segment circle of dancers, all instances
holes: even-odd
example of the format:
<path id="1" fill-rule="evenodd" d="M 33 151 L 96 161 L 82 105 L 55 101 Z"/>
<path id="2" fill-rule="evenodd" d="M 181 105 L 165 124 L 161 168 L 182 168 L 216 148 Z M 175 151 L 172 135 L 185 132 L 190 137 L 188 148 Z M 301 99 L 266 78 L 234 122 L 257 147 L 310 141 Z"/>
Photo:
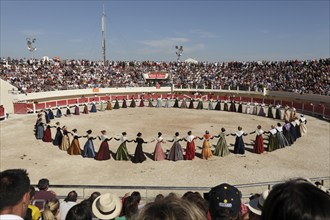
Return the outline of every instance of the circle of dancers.
<path id="1" fill-rule="evenodd" d="M 61 126 L 60 122 L 56 122 L 54 126 L 50 125 L 53 119 L 62 117 L 62 111 L 58 106 L 55 116 L 51 108 L 42 111 L 38 113 L 37 120 L 35 124 L 35 137 L 45 142 L 49 142 L 58 147 L 60 150 L 65 151 L 70 155 L 79 155 L 85 158 L 93 158 L 96 160 L 110 160 L 113 153 L 115 160 L 131 161 L 134 163 L 141 163 L 147 159 L 143 150 L 143 144 L 155 143 L 155 147 L 154 152 L 150 153 L 152 159 L 156 161 L 167 160 L 173 161 L 184 160 L 193 160 L 196 156 L 196 149 L 201 147 L 201 154 L 200 158 L 207 160 L 214 156 L 223 157 L 230 154 L 229 145 L 226 140 L 226 136 L 235 136 L 235 140 L 233 154 L 245 155 L 245 143 L 243 139 L 244 136 L 255 134 L 255 140 L 253 146 L 253 152 L 257 154 L 262 154 L 266 148 L 269 152 L 293 145 L 296 140 L 307 133 L 307 121 L 303 114 L 298 118 L 295 111 L 284 110 L 284 124 L 271 125 L 269 129 L 264 131 L 259 124 L 254 131 L 245 132 L 240 125 L 235 132 L 227 133 L 225 128 L 221 128 L 220 133 L 211 135 L 207 129 L 202 136 L 195 135 L 189 130 L 185 136 L 176 131 L 171 139 L 164 140 L 162 132 L 158 132 L 155 138 L 147 141 L 143 139 L 142 133 L 138 132 L 135 139 L 128 138 L 127 133 L 123 132 L 119 135 L 109 137 L 106 130 L 101 130 L 96 136 L 91 129 L 84 132 L 74 129 L 70 130 L 65 126 Z M 113 108 L 110 101 L 100 103 L 100 111 L 116 109 L 120 109 L 117 97 Z M 92 102 L 90 111 L 85 103 L 82 113 L 97 112 L 96 106 L 96 102 Z M 119 145 L 116 152 L 111 153 L 109 145 L 110 141 L 118 141 Z M 136 144 L 135 152 L 132 156 L 128 152 L 127 145 L 132 142 Z M 94 142 L 97 138 L 100 142 L 100 146 L 98 152 L 95 151 Z M 80 115 L 78 103 L 74 107 L 73 115 Z M 235 111 L 233 106 L 228 106 L 228 102 L 224 102 L 224 109 Z M 172 144 L 169 150 L 164 151 L 163 145 L 168 142 Z M 69 106 L 66 106 L 66 116 L 70 117 L 72 114 Z M 133 108 L 137 106 L 134 96 L 129 107 Z M 203 109 L 203 103 L 200 99 L 198 102 L 198 109 Z M 184 98 L 180 107 L 187 108 L 187 104 Z M 156 106 L 162 106 L 162 100 L 158 97 Z M 200 147 L 195 144 L 196 140 L 202 140 L 202 146 Z M 126 99 L 123 99 L 122 108 L 127 108 L 127 104 Z M 139 106 L 144 108 L 144 99 L 142 97 Z M 173 108 L 180 105 L 176 97 Z M 56 128 L 56 132 L 54 138 L 52 138 L 52 128 Z M 218 139 L 215 145 L 211 144 L 212 139 Z M 153 106 L 153 100 L 149 99 L 149 107 Z M 219 108 L 221 102 L 217 102 L 215 109 Z M 84 139 L 84 144 L 81 148 L 80 141 Z M 170 105 L 167 98 L 165 107 Z M 194 104 L 191 98 L 189 106 Z M 269 142 L 264 143 L 264 136 Z M 277 108 L 275 113 L 280 115 Z M 213 107 L 209 102 L 209 108 Z M 243 109 L 240 105 L 237 109 Z M 247 102 L 246 110 L 249 107 Z"/>

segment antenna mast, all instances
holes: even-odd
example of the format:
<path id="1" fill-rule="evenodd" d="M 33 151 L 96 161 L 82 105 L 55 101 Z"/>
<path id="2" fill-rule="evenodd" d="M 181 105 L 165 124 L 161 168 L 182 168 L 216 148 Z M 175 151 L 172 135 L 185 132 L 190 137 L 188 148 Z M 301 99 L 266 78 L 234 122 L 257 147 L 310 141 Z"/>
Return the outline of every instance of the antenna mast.
<path id="1" fill-rule="evenodd" d="M 104 4 L 103 6 L 102 21 L 102 45 L 103 57 L 104 67 L 106 64 L 106 50 L 105 35 L 105 13 Z"/>

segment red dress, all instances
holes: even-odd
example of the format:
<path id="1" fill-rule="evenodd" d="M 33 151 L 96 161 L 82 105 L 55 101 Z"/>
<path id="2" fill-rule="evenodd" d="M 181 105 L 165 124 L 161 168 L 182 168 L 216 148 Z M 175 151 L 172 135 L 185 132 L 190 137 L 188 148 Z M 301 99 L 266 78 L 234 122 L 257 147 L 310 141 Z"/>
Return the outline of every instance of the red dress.
<path id="1" fill-rule="evenodd" d="M 97 160 L 109 160 L 111 158 L 110 153 L 108 142 L 111 139 L 109 139 L 105 136 L 101 136 L 102 142 L 100 146 L 99 150 L 95 158 Z"/>
<path id="2" fill-rule="evenodd" d="M 257 133 L 255 142 L 254 147 L 254 153 L 260 154 L 264 152 L 264 148 L 263 137 L 262 138 L 263 131 L 261 130 L 257 130 L 256 133 Z"/>
<path id="3" fill-rule="evenodd" d="M 45 130 L 44 133 L 43 141 L 46 142 L 52 142 L 51 129 L 50 130 L 51 126 L 49 125 L 48 125 Z"/>
<path id="4" fill-rule="evenodd" d="M 193 160 L 195 156 L 195 152 L 196 152 L 194 140 L 198 138 L 192 135 L 191 135 L 186 138 L 187 142 L 186 149 L 185 160 Z"/>

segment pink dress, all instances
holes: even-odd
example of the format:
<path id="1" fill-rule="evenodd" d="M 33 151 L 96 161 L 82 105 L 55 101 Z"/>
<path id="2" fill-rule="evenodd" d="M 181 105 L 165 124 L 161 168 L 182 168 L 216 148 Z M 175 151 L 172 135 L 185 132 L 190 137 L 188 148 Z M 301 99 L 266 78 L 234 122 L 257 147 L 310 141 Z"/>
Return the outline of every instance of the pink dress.
<path id="1" fill-rule="evenodd" d="M 164 141 L 162 137 L 158 137 L 156 140 L 157 142 L 154 152 L 154 160 L 157 161 L 163 160 L 165 159 L 165 155 L 161 145 L 163 145 L 161 144 L 165 142 Z"/>

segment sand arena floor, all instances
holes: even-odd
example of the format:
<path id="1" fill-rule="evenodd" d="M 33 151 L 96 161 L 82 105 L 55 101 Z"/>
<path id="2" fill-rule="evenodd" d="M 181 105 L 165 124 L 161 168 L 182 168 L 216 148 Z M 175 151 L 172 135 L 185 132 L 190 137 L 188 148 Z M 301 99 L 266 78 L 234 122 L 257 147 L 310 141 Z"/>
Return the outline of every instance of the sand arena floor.
<path id="1" fill-rule="evenodd" d="M 140 186 L 164 186 L 211 187 L 226 182 L 233 184 L 237 184 L 284 180 L 295 177 L 319 177 L 330 176 L 330 127 L 328 122 L 306 116 L 308 123 L 308 135 L 297 140 L 293 146 L 260 155 L 252 153 L 252 143 L 256 135 L 249 135 L 243 138 L 246 144 L 246 152 L 244 156 L 232 154 L 224 158 L 214 156 L 209 160 L 203 160 L 199 158 L 201 149 L 197 149 L 197 158 L 192 161 L 152 161 L 151 156 L 155 146 L 155 142 L 143 145 L 148 160 L 140 164 L 135 164 L 129 161 L 116 161 L 112 158 L 107 161 L 99 161 L 79 156 L 71 156 L 51 144 L 36 140 L 33 134 L 33 129 L 36 119 L 36 115 L 11 115 L 8 120 L 0 122 L 1 130 L 1 170 L 12 168 L 27 168 L 32 183 L 36 184 L 40 178 L 47 177 L 52 184 L 111 185 Z M 138 132 L 142 132 L 144 140 L 149 141 L 157 137 L 157 132 L 162 131 L 164 139 L 171 139 L 176 131 L 180 131 L 180 136 L 186 136 L 187 131 L 192 130 L 195 135 L 202 136 L 205 130 L 209 130 L 212 135 L 217 135 L 222 126 L 226 128 L 227 132 L 235 132 L 239 124 L 245 132 L 254 131 L 257 125 L 261 124 L 264 130 L 269 130 L 271 124 L 276 124 L 277 120 L 245 114 L 216 111 L 185 109 L 138 107 L 93 113 L 86 115 L 68 117 L 52 120 L 51 124 L 55 125 L 55 121 L 60 121 L 61 125 L 66 125 L 69 130 L 78 128 L 78 134 L 85 135 L 85 131 L 92 129 L 94 135 L 100 135 L 101 130 L 106 129 L 109 136 L 119 136 L 121 132 L 126 131 L 129 139 L 135 139 Z M 115 152 L 120 143 L 112 139 L 109 143 L 111 151 Z M 134 154 L 136 143 L 127 143 L 129 153 Z M 234 144 L 234 136 L 228 136 L 226 141 L 230 144 Z M 172 143 L 168 142 L 163 145 L 163 149 L 170 149 Z M 97 152 L 101 141 L 97 139 L 94 143 Z M 82 148 L 87 139 L 81 137 L 80 142 Z M 197 140 L 196 144 L 200 147 L 203 141 Z M 216 145 L 217 139 L 213 139 L 211 143 Z M 52 129 L 52 136 L 55 136 L 55 129 Z M 185 149 L 185 141 L 181 144 Z M 233 151 L 233 145 L 229 148 Z"/>

